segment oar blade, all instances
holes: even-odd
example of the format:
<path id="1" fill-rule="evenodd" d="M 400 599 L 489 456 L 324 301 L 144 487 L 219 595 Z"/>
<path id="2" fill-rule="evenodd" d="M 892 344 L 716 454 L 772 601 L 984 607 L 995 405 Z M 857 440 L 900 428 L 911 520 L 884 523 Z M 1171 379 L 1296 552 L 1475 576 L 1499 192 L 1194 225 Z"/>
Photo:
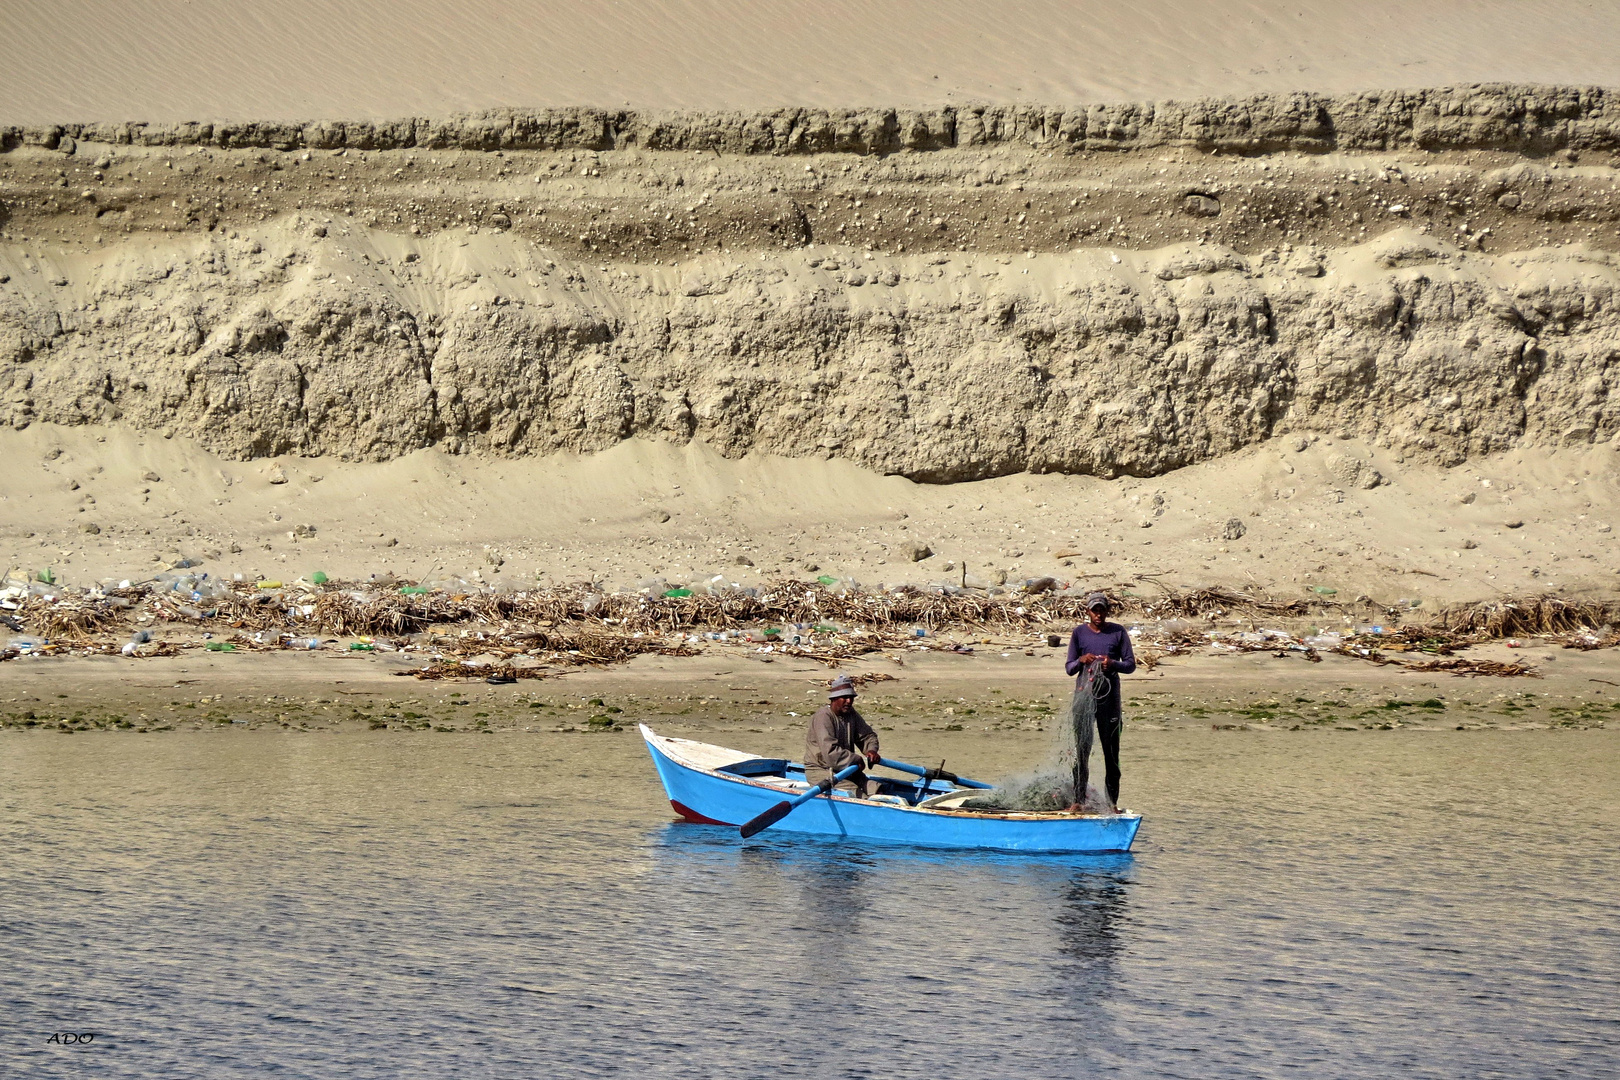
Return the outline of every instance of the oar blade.
<path id="1" fill-rule="evenodd" d="M 770 827 L 788 815 L 793 808 L 793 803 L 789 801 L 783 801 L 776 804 L 740 827 L 741 836 L 745 839 L 750 838 Z"/>

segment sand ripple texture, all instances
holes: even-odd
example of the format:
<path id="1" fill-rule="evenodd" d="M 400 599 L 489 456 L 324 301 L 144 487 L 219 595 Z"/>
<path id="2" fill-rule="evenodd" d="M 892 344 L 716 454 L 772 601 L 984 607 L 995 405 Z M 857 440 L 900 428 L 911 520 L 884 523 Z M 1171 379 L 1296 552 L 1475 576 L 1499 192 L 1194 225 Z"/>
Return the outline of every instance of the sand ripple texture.
<path id="1" fill-rule="evenodd" d="M 1066 104 L 1307 89 L 1333 92 L 1485 81 L 1620 83 L 1617 27 L 1608 4 L 1545 0 L 1476 0 L 1415 5 L 1394 0 L 1201 3 L 1194 0 L 1143 0 L 1127 5 L 1094 0 L 898 0 L 877 4 L 832 0 L 623 0 L 607 5 L 564 0 L 353 0 L 339 8 L 309 0 L 265 0 L 259 3 L 61 0 L 0 8 L 0 38 L 12 46 L 0 76 L 0 121 L 432 115 L 501 106 L 589 105 L 646 109 L 749 109 L 769 105 L 1042 101 Z"/>
<path id="2" fill-rule="evenodd" d="M 8 736 L 0 762 L 0 919 L 0 1070 L 17 1077 L 448 1077 L 977 1076 L 1575 1078 L 1608 1076 L 1620 1045 L 1612 1007 L 1620 982 L 1612 825 L 1620 799 L 1614 739 L 1607 732 L 1324 734 L 1301 740 L 1203 732 L 1141 733 L 1128 739 L 1127 800 L 1150 814 L 1135 856 L 1103 859 L 994 858 L 765 837 L 744 845 L 728 830 L 672 825 L 644 752 L 628 738 L 526 735 L 322 736 L 235 732 L 164 737 Z M 969 736 L 924 748 L 978 771 L 1010 768 L 1037 748 Z M 96 1033 L 89 1047 L 47 1044 L 62 1029 Z"/>

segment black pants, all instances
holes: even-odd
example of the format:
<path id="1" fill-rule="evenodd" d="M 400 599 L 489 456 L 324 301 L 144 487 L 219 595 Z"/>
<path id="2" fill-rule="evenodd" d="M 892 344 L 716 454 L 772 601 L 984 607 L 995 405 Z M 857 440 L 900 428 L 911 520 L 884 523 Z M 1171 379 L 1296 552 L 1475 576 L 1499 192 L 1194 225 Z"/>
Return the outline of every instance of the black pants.
<path id="1" fill-rule="evenodd" d="M 1120 739 L 1122 728 L 1122 716 L 1116 712 L 1115 716 L 1099 715 L 1096 719 L 1096 734 L 1102 750 L 1105 764 L 1105 781 L 1109 798 L 1114 806 L 1118 807 L 1121 775 L 1119 764 Z M 1089 781 L 1089 767 L 1090 745 L 1078 746 L 1075 768 L 1075 797 L 1077 802 L 1083 802 Z"/>

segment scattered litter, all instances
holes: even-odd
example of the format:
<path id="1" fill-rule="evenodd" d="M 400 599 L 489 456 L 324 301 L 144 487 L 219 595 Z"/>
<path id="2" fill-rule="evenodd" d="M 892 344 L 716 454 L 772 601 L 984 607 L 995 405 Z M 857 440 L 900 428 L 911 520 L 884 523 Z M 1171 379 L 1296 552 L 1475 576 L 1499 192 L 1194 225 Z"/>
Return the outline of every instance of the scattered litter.
<path id="1" fill-rule="evenodd" d="M 1486 660 L 1453 657 L 1405 665 L 1407 669 L 1416 672 L 1448 672 L 1455 675 L 1541 678 L 1540 673 L 1521 661 L 1508 663 Z"/>
<path id="2" fill-rule="evenodd" d="M 342 654 L 399 652 L 429 662 L 430 677 L 487 677 L 493 671 L 534 672 L 624 662 L 641 655 L 691 656 L 706 648 L 747 646 L 751 659 L 799 658 L 831 667 L 876 654 L 899 666 L 906 650 L 973 655 L 975 643 L 1010 652 L 1061 648 L 1091 589 L 1052 579 L 1033 579 L 1022 588 L 893 585 L 871 589 L 845 578 L 783 579 L 744 589 L 717 577 L 692 585 L 607 592 L 595 583 L 531 589 L 503 589 L 466 579 L 333 581 L 318 572 L 296 583 L 224 581 L 200 572 L 162 573 L 141 582 L 109 580 L 88 589 L 38 581 L 36 574 L 8 578 L 0 592 L 10 630 L 27 631 L 28 641 L 0 648 L 0 659 L 74 651 L 145 658 L 201 648 L 217 651 L 319 650 L 331 638 L 350 639 Z M 1283 600 L 1213 588 L 1181 592 L 1147 575 L 1162 595 L 1144 597 L 1119 584 L 1114 591 L 1119 616 L 1128 622 L 1141 666 L 1191 652 L 1260 653 L 1318 663 L 1327 652 L 1380 664 L 1467 675 L 1534 676 L 1528 664 L 1437 663 L 1472 645 L 1504 639 L 1503 630 L 1584 650 L 1620 646 L 1620 606 L 1536 597 L 1445 610 L 1421 625 L 1351 622 L 1352 615 L 1405 619 L 1410 612 L 1363 601 Z M 1344 620 L 1343 628 L 1284 629 L 1323 614 Z M 146 625 L 172 624 L 180 636 L 155 644 Z M 482 669 L 460 666 L 478 656 Z M 134 651 L 124 644 L 135 629 Z"/>

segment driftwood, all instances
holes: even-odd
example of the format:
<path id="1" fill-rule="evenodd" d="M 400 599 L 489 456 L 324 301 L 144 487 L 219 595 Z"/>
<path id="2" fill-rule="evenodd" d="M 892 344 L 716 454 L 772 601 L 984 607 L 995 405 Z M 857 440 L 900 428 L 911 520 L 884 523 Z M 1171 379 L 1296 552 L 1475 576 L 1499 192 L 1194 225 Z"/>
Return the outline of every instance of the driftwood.
<path id="1" fill-rule="evenodd" d="M 831 667 L 882 651 L 898 663 L 900 649 L 972 651 L 940 634 L 1000 640 L 1000 647 L 1027 648 L 1027 639 L 1081 622 L 1086 591 L 1041 578 L 1022 591 L 903 586 L 877 592 L 784 578 L 756 588 L 660 596 L 632 592 L 608 593 L 588 583 L 519 591 L 428 589 L 403 581 L 301 583 L 270 589 L 244 584 L 209 586 L 206 600 L 153 583 L 100 593 L 71 590 L 20 598 L 13 617 L 51 642 L 30 650 L 118 652 L 122 636 L 138 625 L 174 623 L 222 634 L 241 652 L 299 648 L 310 638 L 375 637 L 379 646 L 448 658 L 453 667 L 424 677 L 475 677 L 498 672 L 457 662 L 486 654 L 514 678 L 539 678 L 531 670 L 619 663 L 643 654 L 695 655 L 694 638 L 703 633 L 758 646 L 765 655 L 807 659 Z M 1508 676 L 1535 675 L 1528 665 L 1454 659 L 1457 649 L 1509 636 L 1554 636 L 1567 648 L 1590 649 L 1620 646 L 1620 604 L 1534 596 L 1447 608 L 1427 625 L 1401 625 L 1379 634 L 1352 635 L 1333 651 L 1362 660 L 1417 670 Z M 1217 644 L 1226 649 L 1321 658 L 1302 641 L 1281 632 L 1208 634 L 1185 621 L 1236 617 L 1252 624 L 1358 609 L 1322 598 L 1285 600 L 1214 587 L 1182 591 L 1142 573 L 1156 595 L 1141 596 L 1126 582 L 1109 593 L 1120 617 L 1159 629 L 1138 641 L 1138 661 L 1149 668 L 1161 658 Z M 170 642 L 142 644 L 141 656 L 203 646 Z M 1416 652 L 1434 658 L 1410 663 L 1395 655 Z M 533 668 L 511 666 L 519 656 L 535 662 Z M 1367 614 L 1395 612 L 1361 603 Z"/>

